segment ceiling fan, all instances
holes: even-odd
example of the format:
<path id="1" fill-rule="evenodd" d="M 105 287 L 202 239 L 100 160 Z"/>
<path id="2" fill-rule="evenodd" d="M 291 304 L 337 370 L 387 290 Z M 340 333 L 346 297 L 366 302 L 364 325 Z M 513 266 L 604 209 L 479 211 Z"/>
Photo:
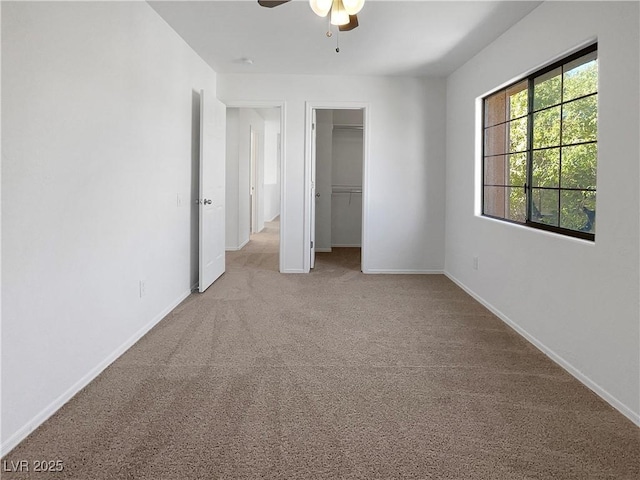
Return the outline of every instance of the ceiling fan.
<path id="1" fill-rule="evenodd" d="M 351 31 L 359 25 L 358 21 L 357 14 L 363 7 L 365 0 L 310 0 L 310 5 L 312 9 L 318 16 L 325 17 L 330 13 L 330 21 L 332 25 L 337 25 L 340 31 Z M 292 0 L 258 0 L 259 5 L 264 7 L 271 8 L 287 3 Z"/>

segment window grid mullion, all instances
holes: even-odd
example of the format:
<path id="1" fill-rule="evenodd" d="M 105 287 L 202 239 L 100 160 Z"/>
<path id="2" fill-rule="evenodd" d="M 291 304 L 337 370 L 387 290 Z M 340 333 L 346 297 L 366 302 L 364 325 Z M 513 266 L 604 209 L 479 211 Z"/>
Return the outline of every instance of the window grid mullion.
<path id="1" fill-rule="evenodd" d="M 532 151 L 537 151 L 548 150 L 558 148 L 570 147 L 591 144 L 597 144 L 597 140 L 589 140 L 585 141 L 572 143 L 562 144 L 543 147 L 533 148 Z M 490 157 L 493 155 L 490 155 L 486 157 Z M 501 154 L 495 154 L 497 155 L 495 156 L 499 155 Z"/>
<path id="2" fill-rule="evenodd" d="M 593 96 L 598 95 L 597 89 L 596 91 L 576 97 L 569 100 L 565 102 L 562 100 L 561 102 L 551 105 L 543 107 L 533 111 L 532 113 L 537 113 L 554 108 L 556 108 L 562 104 L 568 104 L 580 100 Z M 500 123 L 506 123 L 505 121 Z M 523 118 L 522 116 L 518 118 Z M 491 128 L 492 127 L 486 127 Z"/>
<path id="3" fill-rule="evenodd" d="M 533 77 L 529 77 L 528 82 L 528 100 L 527 113 L 528 117 L 527 130 L 527 155 L 526 174 L 527 180 L 525 186 L 525 191 L 526 213 L 525 222 L 527 223 L 531 221 L 532 204 L 533 200 L 532 195 L 533 173 L 532 175 L 533 165 L 533 88 L 534 84 Z"/>
<path id="4" fill-rule="evenodd" d="M 535 187 L 536 190 L 553 190 L 574 191 L 587 191 L 594 192 L 598 191 L 596 189 L 586 188 L 570 187 L 566 188 L 550 187 L 542 187 L 538 186 L 540 187 Z M 491 186 L 489 185 L 487 184 L 487 186 Z"/>
<path id="5" fill-rule="evenodd" d="M 483 130 L 485 130 L 509 123 L 513 121 L 520 120 L 527 117 L 529 113 L 520 116 L 512 119 L 510 118 L 504 121 L 494 124 L 487 126 L 484 125 L 484 118 L 483 121 Z"/>
<path id="6" fill-rule="evenodd" d="M 508 156 L 526 153 L 528 152 L 528 149 L 524 149 L 526 150 L 521 150 L 512 152 L 508 152 L 493 154 L 487 155 L 483 157 L 485 158 L 492 158 L 502 156 Z"/>
<path id="7" fill-rule="evenodd" d="M 565 66 L 564 63 L 561 67 L 560 82 L 561 80 L 560 97 L 560 121 L 559 144 L 562 145 L 563 143 L 563 124 L 564 102 L 564 70 Z M 558 199 L 557 203 L 558 207 L 558 228 L 561 224 L 561 194 L 560 194 L 562 187 L 562 159 L 563 149 L 559 147 L 559 158 L 558 181 Z"/>
<path id="8" fill-rule="evenodd" d="M 570 147 L 585 145 L 593 144 L 597 144 L 597 140 L 590 140 L 586 141 L 572 143 L 555 145 L 543 147 L 533 148 L 530 150 L 533 152 L 555 149 L 559 148 Z M 508 152 L 486 155 L 482 157 L 486 159 L 497 157 L 515 155 L 520 154 L 526 154 L 530 152 L 529 148 L 526 149 L 512 152 Z"/>

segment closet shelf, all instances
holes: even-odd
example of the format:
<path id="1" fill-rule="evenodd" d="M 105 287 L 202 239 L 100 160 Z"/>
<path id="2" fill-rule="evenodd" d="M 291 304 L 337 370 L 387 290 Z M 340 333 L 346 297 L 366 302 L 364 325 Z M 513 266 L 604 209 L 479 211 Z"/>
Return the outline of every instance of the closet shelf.
<path id="1" fill-rule="evenodd" d="M 332 194 L 344 193 L 355 194 L 361 194 L 362 192 L 362 186 L 350 185 L 332 185 Z"/>

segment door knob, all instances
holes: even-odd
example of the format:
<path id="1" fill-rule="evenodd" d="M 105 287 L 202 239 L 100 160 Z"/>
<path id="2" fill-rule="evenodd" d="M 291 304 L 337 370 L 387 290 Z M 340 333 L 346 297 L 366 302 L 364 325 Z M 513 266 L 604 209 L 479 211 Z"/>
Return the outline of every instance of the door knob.
<path id="1" fill-rule="evenodd" d="M 318 197 L 320 197 L 320 193 L 318 191 L 315 196 Z"/>
<path id="2" fill-rule="evenodd" d="M 212 204 L 212 200 L 210 199 L 204 199 L 203 203 L 206 205 L 211 204 Z"/>

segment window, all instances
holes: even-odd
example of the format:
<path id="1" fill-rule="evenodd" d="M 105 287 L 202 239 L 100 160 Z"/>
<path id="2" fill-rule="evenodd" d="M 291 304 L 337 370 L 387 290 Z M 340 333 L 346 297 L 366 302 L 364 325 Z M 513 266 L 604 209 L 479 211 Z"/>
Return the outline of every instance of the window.
<path id="1" fill-rule="evenodd" d="M 595 44 L 547 67 L 483 99 L 483 215 L 590 240 L 595 240 L 597 144 L 597 92 L 598 78 L 597 45 Z"/>

